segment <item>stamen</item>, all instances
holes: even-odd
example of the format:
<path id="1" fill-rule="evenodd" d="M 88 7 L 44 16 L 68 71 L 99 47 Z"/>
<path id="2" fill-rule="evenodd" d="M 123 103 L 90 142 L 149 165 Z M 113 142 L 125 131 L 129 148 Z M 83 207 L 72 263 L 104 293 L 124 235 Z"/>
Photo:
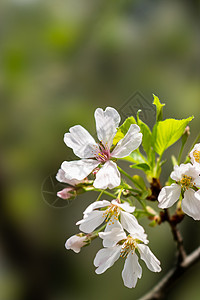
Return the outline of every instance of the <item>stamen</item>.
<path id="1" fill-rule="evenodd" d="M 118 217 L 121 209 L 116 205 L 112 204 L 108 207 L 108 210 L 107 208 L 103 214 L 103 218 L 104 217 L 107 219 L 104 221 L 108 222 L 109 220 L 109 225 L 114 224 L 114 221 L 115 220 L 119 220 L 118 219 Z M 114 215 L 114 220 L 111 219 Z"/>
<path id="2" fill-rule="evenodd" d="M 94 145 L 94 150 L 93 152 L 97 160 L 103 163 L 104 162 L 108 161 L 109 160 L 111 155 L 110 154 L 110 150 L 107 144 L 104 145 L 102 141 L 101 141 L 98 146 L 99 147 L 95 146 Z"/>
<path id="3" fill-rule="evenodd" d="M 193 153 L 194 158 L 196 162 L 200 163 L 200 151 L 195 150 Z"/>
<path id="4" fill-rule="evenodd" d="M 130 236 L 128 236 L 127 239 L 122 246 L 121 253 L 120 252 L 120 257 L 125 258 L 126 258 L 129 253 L 132 252 L 133 255 L 133 250 L 134 252 L 137 247 L 137 241 Z"/>
<path id="5" fill-rule="evenodd" d="M 186 188 L 187 189 L 194 186 L 194 184 L 190 181 L 192 181 L 192 177 L 191 176 L 183 175 L 182 180 L 181 178 L 180 183 L 182 187 L 182 188 Z"/>

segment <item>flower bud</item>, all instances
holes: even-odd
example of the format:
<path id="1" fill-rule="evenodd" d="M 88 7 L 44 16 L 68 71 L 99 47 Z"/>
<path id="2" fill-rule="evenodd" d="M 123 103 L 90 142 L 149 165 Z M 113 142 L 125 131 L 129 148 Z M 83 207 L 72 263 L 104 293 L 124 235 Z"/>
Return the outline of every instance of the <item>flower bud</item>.
<path id="1" fill-rule="evenodd" d="M 57 196 L 61 198 L 66 200 L 72 198 L 74 198 L 76 195 L 76 191 L 75 187 L 71 186 L 72 187 L 68 187 L 58 192 L 57 191 Z"/>
<path id="2" fill-rule="evenodd" d="M 81 233 L 80 234 L 74 235 L 69 238 L 66 242 L 65 244 L 65 248 L 69 250 L 70 249 L 74 251 L 75 253 L 79 253 L 82 247 L 86 245 L 87 241 L 87 235 L 85 235 Z"/>

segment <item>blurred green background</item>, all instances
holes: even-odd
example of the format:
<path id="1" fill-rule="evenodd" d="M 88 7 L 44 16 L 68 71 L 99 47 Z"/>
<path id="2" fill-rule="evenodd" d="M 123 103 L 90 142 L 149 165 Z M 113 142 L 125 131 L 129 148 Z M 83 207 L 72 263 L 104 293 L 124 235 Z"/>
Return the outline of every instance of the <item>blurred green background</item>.
<path id="1" fill-rule="evenodd" d="M 101 242 L 96 240 L 78 254 L 64 249 L 65 239 L 78 232 L 75 222 L 82 218 L 82 212 L 96 197 L 95 193 L 81 195 L 64 208 L 55 208 L 47 203 L 41 193 L 45 183 L 50 174 L 55 174 L 63 161 L 75 158 L 71 150 L 67 148 L 63 141 L 63 136 L 74 124 L 80 124 L 85 127 L 93 134 L 95 130 L 93 114 L 96 108 L 110 106 L 120 110 L 132 93 L 139 92 L 139 99 L 146 113 L 142 117 L 152 125 L 155 116 L 153 109 L 147 110 L 153 100 L 152 93 L 156 94 L 166 104 L 164 117 L 184 118 L 194 114 L 195 118 L 191 124 L 191 133 L 185 154 L 199 132 L 200 94 L 200 1 L 116 0 L 0 0 L 0 132 L 1 137 L 0 158 L 0 300 L 43 300 L 128 299 L 136 299 L 146 292 L 174 265 L 175 246 L 167 224 L 151 229 L 146 220 L 140 220 L 149 235 L 151 249 L 161 261 L 163 271 L 159 274 L 151 273 L 141 262 L 143 269 L 143 278 L 139 280 L 135 289 L 128 289 L 123 286 L 121 275 L 123 262 L 119 261 L 103 275 L 94 274 L 93 258 L 101 246 Z M 186 273 L 169 295 L 169 299 L 199 299 L 200 290 L 199 281 L 200 272 L 198 264 Z M 186 251 L 191 252 L 200 242 L 200 225 L 187 216 L 180 227 L 183 234 Z M 170 148 L 166 155 L 169 160 L 165 166 L 161 178 L 163 185 L 171 169 L 170 154 L 179 151 L 180 143 Z M 136 97 L 130 104 L 134 111 L 139 108 Z"/>

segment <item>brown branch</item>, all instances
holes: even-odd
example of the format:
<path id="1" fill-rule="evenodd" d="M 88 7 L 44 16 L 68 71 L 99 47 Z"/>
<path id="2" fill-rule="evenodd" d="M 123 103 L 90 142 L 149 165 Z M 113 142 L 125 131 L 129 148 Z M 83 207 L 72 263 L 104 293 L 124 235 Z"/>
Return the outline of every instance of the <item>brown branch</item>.
<path id="1" fill-rule="evenodd" d="M 200 261 L 200 247 L 199 247 L 189 255 L 185 257 L 183 261 L 175 267 L 171 269 L 159 283 L 149 292 L 146 295 L 139 299 L 140 300 L 152 300 L 165 299 L 166 295 L 166 294 L 178 279 L 180 277 L 188 270 L 192 267 L 191 266 Z"/>
<path id="2" fill-rule="evenodd" d="M 169 223 L 173 235 L 174 241 L 175 241 L 177 245 L 178 255 L 178 262 L 176 263 L 180 263 L 185 260 L 186 256 L 186 253 L 184 248 L 183 241 L 181 234 L 177 227 L 177 224 L 181 222 L 183 220 L 184 216 L 183 214 L 178 214 L 177 211 L 174 215 L 170 216 L 168 209 L 164 209 L 160 214 L 161 219 L 160 224 L 165 221 Z"/>
<path id="3" fill-rule="evenodd" d="M 178 254 L 178 262 L 181 262 L 185 260 L 187 255 L 186 254 L 183 244 L 183 240 L 180 232 L 174 224 L 170 223 L 171 228 L 174 239 L 175 240 L 177 244 Z"/>

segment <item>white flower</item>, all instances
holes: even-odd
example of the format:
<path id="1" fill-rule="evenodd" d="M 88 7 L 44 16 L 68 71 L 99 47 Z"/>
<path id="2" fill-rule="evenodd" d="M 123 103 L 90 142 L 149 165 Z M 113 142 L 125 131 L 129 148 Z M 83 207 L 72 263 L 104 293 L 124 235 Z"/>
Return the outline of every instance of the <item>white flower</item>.
<path id="1" fill-rule="evenodd" d="M 96 108 L 95 115 L 97 135 L 100 142 L 96 143 L 92 136 L 88 132 L 86 129 L 79 125 L 74 126 L 70 128 L 69 133 L 66 133 L 64 137 L 64 141 L 68 147 L 72 148 L 75 155 L 81 158 L 81 160 L 71 161 L 64 161 L 61 167 L 65 172 L 65 179 L 73 179 L 82 180 L 92 172 L 96 168 L 100 165 L 102 166 L 96 175 L 96 178 L 94 182 L 94 187 L 102 189 L 110 188 L 111 189 L 119 185 L 120 185 L 121 178 L 116 163 L 112 161 L 112 158 L 120 158 L 128 156 L 133 151 L 138 148 L 142 140 L 142 133 L 139 133 L 140 129 L 136 124 L 132 124 L 124 138 L 119 141 L 113 151 L 111 147 L 120 122 L 120 117 L 117 111 L 113 108 L 107 107 L 104 112 L 101 108 Z"/>
<path id="2" fill-rule="evenodd" d="M 182 200 L 181 207 L 184 213 L 190 216 L 196 220 L 200 220 L 200 195 L 199 191 L 195 193 L 194 187 L 200 187 L 200 181 L 199 172 L 197 168 L 192 164 L 188 163 L 189 164 L 181 164 L 180 166 L 176 165 L 173 172 L 170 175 L 172 179 L 177 182 L 169 186 L 163 187 L 158 197 L 159 205 L 157 205 L 161 208 L 167 208 L 173 205 L 179 198 L 182 190 L 184 194 L 184 196 Z"/>
<path id="3" fill-rule="evenodd" d="M 130 214 L 135 211 L 135 207 L 130 206 L 127 202 L 123 203 L 119 203 L 115 199 L 110 202 L 106 200 L 101 201 L 97 201 L 89 205 L 85 211 L 84 210 L 84 215 L 83 219 L 77 222 L 76 225 L 80 225 L 79 227 L 80 231 L 87 233 L 91 233 L 100 225 L 105 221 L 108 223 L 105 229 L 106 232 L 111 230 L 114 228 L 119 226 L 119 218 L 120 216 L 120 221 L 124 229 L 125 229 L 129 232 L 135 232 L 144 233 L 144 229 L 138 222 L 134 215 Z M 104 246 L 110 246 L 109 241 L 108 243 L 104 241 Z M 99 210 L 99 208 L 104 208 L 103 210 Z"/>
<path id="4" fill-rule="evenodd" d="M 199 166 L 200 166 L 200 143 L 197 144 L 196 143 L 193 149 L 192 149 L 189 155 L 191 160 L 192 164 Z"/>
<path id="5" fill-rule="evenodd" d="M 74 251 L 75 253 L 79 253 L 81 249 L 81 247 L 85 246 L 88 238 L 87 237 L 85 234 L 84 236 L 78 235 L 74 235 L 72 236 L 67 240 L 65 244 L 65 248 L 69 250 L 70 249 Z"/>
<path id="6" fill-rule="evenodd" d="M 146 244 L 147 242 L 145 235 L 135 234 L 131 234 L 127 236 L 126 235 L 122 228 L 116 228 L 108 233 L 99 233 L 99 236 L 104 239 L 109 239 L 115 241 L 115 246 L 111 247 L 104 248 L 98 251 L 94 260 L 94 264 L 97 268 L 95 272 L 98 274 L 101 274 L 111 267 L 119 257 L 125 258 L 125 262 L 124 267 L 122 272 L 122 276 L 124 283 L 125 287 L 131 288 L 135 287 L 138 279 L 142 277 L 142 269 L 138 261 L 138 257 L 135 251 L 139 252 L 141 258 L 145 263 L 149 269 L 154 272 L 160 272 L 161 270 L 159 261 L 154 255 Z"/>

